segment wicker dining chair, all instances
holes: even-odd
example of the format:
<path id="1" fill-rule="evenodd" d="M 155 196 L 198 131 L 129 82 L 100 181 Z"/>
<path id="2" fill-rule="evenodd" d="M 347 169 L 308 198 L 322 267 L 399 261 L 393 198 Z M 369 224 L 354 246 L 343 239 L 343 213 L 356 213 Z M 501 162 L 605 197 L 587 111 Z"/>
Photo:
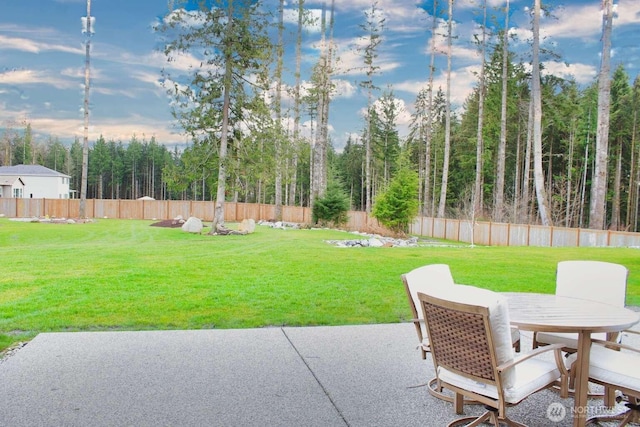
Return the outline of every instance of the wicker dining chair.
<path id="1" fill-rule="evenodd" d="M 627 285 L 628 269 L 622 265 L 608 262 L 581 260 L 574 260 L 570 261 L 562 261 L 557 264 L 556 277 L 556 287 L 555 294 L 559 296 L 596 301 L 621 307 L 625 306 L 626 289 Z M 543 345 L 552 344 L 562 344 L 565 352 L 573 353 L 577 350 L 578 334 L 572 333 L 536 332 L 533 336 L 533 348 Z M 607 340 L 606 334 L 602 333 L 592 335 L 593 338 Z M 610 340 L 617 337 L 608 337 Z"/>
<path id="2" fill-rule="evenodd" d="M 448 265 L 444 264 L 431 264 L 416 268 L 407 273 L 401 275 L 408 299 L 412 315 L 412 321 L 414 325 L 418 339 L 418 347 L 420 351 L 422 359 L 426 359 L 426 355 L 430 350 L 422 312 L 419 308 L 420 304 L 418 297 L 418 292 L 423 292 L 428 293 L 430 289 L 435 289 L 445 287 L 450 287 L 455 285 L 452 274 Z M 429 393 L 435 397 L 449 402 L 453 402 L 453 397 L 449 394 L 443 393 L 442 388 L 438 386 L 437 377 L 430 379 L 427 383 Z"/>
<path id="3" fill-rule="evenodd" d="M 430 350 L 422 313 L 419 308 L 418 292 L 428 293 L 433 287 L 453 286 L 455 283 L 449 266 L 445 264 L 431 264 L 416 268 L 407 273 L 400 275 L 404 284 L 413 318 L 412 319 L 418 338 L 422 359 L 426 359 L 426 355 Z"/>
<path id="4" fill-rule="evenodd" d="M 455 282 L 449 267 L 447 264 L 429 264 L 414 269 L 400 276 L 404 285 L 413 319 L 412 319 L 418 338 L 418 347 L 420 348 L 422 359 L 426 359 L 426 355 L 429 351 L 429 344 L 424 323 L 423 314 L 419 308 L 420 304 L 417 295 L 419 292 L 428 293 L 430 289 L 455 286 Z M 512 327 L 511 331 L 512 345 L 516 351 L 520 352 L 520 334 L 518 328 Z"/>
<path id="5" fill-rule="evenodd" d="M 608 262 L 585 260 L 572 260 L 558 262 L 556 272 L 556 287 L 555 294 L 559 296 L 596 301 L 621 307 L 625 306 L 628 269 L 622 265 Z M 571 354 L 577 352 L 578 338 L 578 333 L 540 332 L 534 332 L 533 337 L 533 348 L 550 344 L 562 344 L 564 352 Z M 603 393 L 589 393 L 589 397 L 603 397 L 605 406 L 610 407 L 614 405 L 614 391 L 606 386 Z M 591 338 L 619 342 L 620 334 L 594 333 Z M 572 393 L 574 377 L 570 376 L 569 385 L 570 393 Z"/>
<path id="6" fill-rule="evenodd" d="M 418 347 L 420 350 L 422 359 L 426 359 L 426 356 L 430 349 L 423 315 L 418 297 L 419 292 L 427 293 L 431 290 L 447 288 L 456 286 L 450 268 L 447 264 L 430 264 L 416 268 L 401 276 L 404 285 L 412 315 L 412 321 L 414 325 L 418 339 Z M 429 393 L 438 398 L 449 402 L 453 402 L 453 397 L 448 393 L 443 393 L 442 389 L 438 386 L 437 377 L 430 379 L 427 383 Z M 513 346 L 516 351 L 520 351 L 520 334 L 518 329 L 514 327 L 511 331 Z M 467 401 L 464 403 L 473 404 L 477 404 L 477 402 L 471 401 Z"/>
<path id="7" fill-rule="evenodd" d="M 589 418 L 585 424 L 599 424 L 603 422 L 609 422 L 620 421 L 619 426 L 625 426 L 632 423 L 640 425 L 640 368 L 640 347 L 626 345 L 597 339 L 593 339 L 590 353 L 589 376 L 589 381 L 621 392 L 623 397 L 626 401 L 627 410 L 619 414 L 607 415 L 599 415 Z M 623 332 L 626 334 L 636 334 L 640 336 L 640 325 L 634 328 Z M 576 359 L 575 355 L 571 355 L 567 363 L 572 366 Z"/>
<path id="8" fill-rule="evenodd" d="M 423 312 L 431 350 L 440 386 L 450 390 L 454 393 L 454 406 L 457 414 L 463 414 L 463 398 L 470 399 L 484 404 L 489 409 L 479 417 L 466 417 L 452 421 L 448 427 L 465 425 L 472 421 L 475 426 L 487 420 L 497 427 L 502 423 L 512 426 L 524 426 L 506 417 L 506 407 L 517 404 L 533 393 L 556 384 L 566 384 L 567 373 L 559 345 L 550 345 L 516 356 L 512 349 L 507 301 L 504 296 L 488 290 L 461 285 L 456 285 L 461 288 L 454 292 L 447 290 L 437 290 L 429 294 L 419 293 L 418 298 Z M 554 362 L 536 356 L 550 351 L 555 354 Z M 566 397 L 566 388 L 563 387 L 562 397 Z"/>

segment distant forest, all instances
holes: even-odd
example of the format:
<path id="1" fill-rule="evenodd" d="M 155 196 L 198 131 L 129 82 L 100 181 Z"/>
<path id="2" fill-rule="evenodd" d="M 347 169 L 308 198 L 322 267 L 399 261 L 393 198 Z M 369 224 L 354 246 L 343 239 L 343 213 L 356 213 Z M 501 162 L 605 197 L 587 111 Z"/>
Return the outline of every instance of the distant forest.
<path id="1" fill-rule="evenodd" d="M 142 140 L 133 137 L 128 141 L 106 141 L 102 138 L 92 143 L 89 151 L 88 198 L 127 199 L 149 196 L 159 199 L 194 200 L 215 200 L 217 172 L 216 153 L 204 153 L 205 147 L 195 143 L 182 151 L 162 145 L 154 139 Z M 585 227 L 588 219 L 589 191 L 595 151 L 597 88 L 595 84 L 582 90 L 573 82 L 548 77 L 543 79 L 544 171 L 554 225 Z M 613 76 L 607 209 L 610 224 L 618 224 L 617 229 L 638 230 L 638 192 L 640 180 L 640 147 L 638 141 L 638 114 L 640 110 L 640 79 L 636 78 L 632 86 L 623 67 L 619 65 Z M 506 199 L 504 222 L 537 223 L 534 192 L 530 191 L 528 200 L 521 200 L 524 182 L 533 183 L 523 178 L 527 159 L 528 84 L 526 74 L 520 69 L 511 80 L 505 177 Z M 468 99 L 464 113 L 452 116 L 451 164 L 448 187 L 447 216 L 459 218 L 469 217 L 475 172 L 477 107 L 477 93 Z M 40 164 L 71 176 L 72 188 L 78 189 L 81 178 L 82 144 L 77 140 L 67 147 L 54 138 L 43 141 L 34 141 L 28 124 L 25 129 L 5 129 L 2 137 L 0 159 L 2 164 Z M 254 147 L 238 142 L 233 146 L 229 171 L 227 201 L 274 204 L 273 146 L 267 139 Z M 383 189 L 396 172 L 400 156 L 408 155 L 412 168 L 423 177 L 425 152 L 416 115 L 411 134 L 401 141 L 391 119 L 375 117 L 373 173 L 376 189 Z M 489 82 L 485 101 L 483 211 L 477 218 L 491 219 L 499 129 L 500 81 Z M 350 140 L 341 154 L 329 150 L 328 161 L 331 174 L 349 196 L 353 210 L 364 210 L 364 153 L 362 141 Z M 295 201 L 289 186 L 290 169 L 284 175 L 285 205 L 309 206 L 311 145 L 300 146 Z M 444 142 L 444 98 L 440 91 L 435 98 L 439 113 L 431 153 L 433 161 L 431 194 L 438 195 Z M 423 203 L 421 188 L 420 199 L 426 215 L 435 216 L 437 196 Z"/>
<path id="2" fill-rule="evenodd" d="M 639 141 L 640 77 L 630 78 L 622 64 L 613 67 L 607 99 L 599 77 L 590 85 L 539 73 L 540 68 L 508 51 L 507 38 L 499 34 L 481 47 L 486 54 L 476 88 L 460 110 L 451 110 L 446 88 L 423 89 L 416 98 L 408 136 L 400 138 L 397 121 L 399 113 L 393 88 L 374 92 L 375 50 L 382 25 L 371 18 L 362 26 L 370 42 L 363 61 L 370 66 L 369 80 L 360 84 L 373 95 L 361 130 L 352 137 L 341 152 L 335 152 L 327 130 L 331 96 L 332 54 L 329 28 L 322 27 L 328 38 L 310 81 L 314 85 L 302 97 L 298 87 L 295 93 L 295 123 L 303 118 L 317 125 L 308 137 L 283 125 L 286 120 L 278 102 L 267 106 L 259 87 L 231 86 L 223 91 L 221 76 L 194 74 L 193 80 L 182 93 L 176 84 L 174 94 L 178 107 L 174 114 L 192 140 L 186 148 L 168 147 L 153 138 L 146 140 L 113 141 L 102 138 L 91 142 L 89 150 L 87 198 L 132 199 L 147 195 L 157 199 L 216 200 L 222 193 L 226 201 L 308 206 L 331 185 L 338 185 L 351 202 L 351 209 L 371 211 L 371 206 L 401 169 L 409 169 L 419 176 L 420 187 L 415 195 L 421 215 L 521 223 L 546 223 L 569 227 L 589 227 L 593 195 L 600 197 L 594 182 L 604 176 L 603 194 L 604 222 L 594 227 L 638 231 L 640 198 L 640 146 Z M 28 122 L 21 129 L 6 127 L 0 138 L 0 164 L 39 164 L 70 175 L 73 189 L 80 190 L 83 146 L 78 139 L 67 147 L 54 138 L 35 141 Z M 250 14 L 253 4 L 242 17 L 235 18 L 238 34 L 227 43 L 243 42 L 238 51 L 249 56 L 241 61 L 230 57 L 214 58 L 222 63 L 233 61 L 233 78 L 260 72 L 260 63 L 278 64 L 278 48 L 266 59 L 261 43 L 269 42 L 258 34 Z M 209 11 L 211 30 L 226 36 L 226 29 L 217 25 L 230 23 Z M 282 64 L 265 68 L 271 75 L 264 87 L 282 79 Z M 188 44 L 204 34 L 185 34 L 174 49 L 189 49 Z M 217 92 L 230 95 L 224 108 L 206 98 Z M 598 124 L 604 104 L 608 100 L 608 122 Z M 609 127 L 606 139 L 598 136 L 605 124 Z M 304 1 L 299 3 L 302 23 Z M 374 5 L 367 19 L 376 16 Z"/>

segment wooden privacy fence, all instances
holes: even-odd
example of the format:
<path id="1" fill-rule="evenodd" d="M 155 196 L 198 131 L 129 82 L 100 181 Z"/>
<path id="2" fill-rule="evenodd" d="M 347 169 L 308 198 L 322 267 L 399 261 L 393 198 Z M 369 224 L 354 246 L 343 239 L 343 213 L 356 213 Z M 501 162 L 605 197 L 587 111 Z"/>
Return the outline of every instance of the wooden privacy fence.
<path id="1" fill-rule="evenodd" d="M 206 221 L 212 221 L 214 217 L 215 202 L 197 201 L 161 200 L 123 200 L 91 199 L 86 201 L 86 216 L 90 218 L 143 219 L 154 220 L 171 219 L 181 216 L 186 219 L 192 215 Z M 0 198 L 0 213 L 8 217 L 27 218 L 33 217 L 70 218 L 79 218 L 80 199 L 26 199 Z M 231 222 L 238 222 L 244 219 L 265 220 L 273 220 L 275 216 L 275 205 L 225 202 L 225 220 Z M 283 221 L 294 223 L 312 223 L 311 208 L 293 206 L 282 206 Z M 365 212 L 350 211 L 347 227 L 350 230 L 364 230 L 369 223 L 377 221 L 368 218 Z"/>
<path id="2" fill-rule="evenodd" d="M 427 237 L 431 237 L 489 246 L 537 246 L 560 247 L 633 247 L 640 248 L 640 233 L 605 230 L 597 230 L 534 225 L 529 225 L 472 221 L 439 218 L 417 217 L 410 226 L 410 234 Z"/>
<path id="3" fill-rule="evenodd" d="M 606 247 L 640 247 L 640 233 L 603 230 L 597 230 L 485 222 L 474 222 L 463 220 L 423 217 L 417 217 L 410 226 L 409 234 L 491 246 Z M 86 217 L 93 218 L 138 219 L 158 220 L 194 216 L 206 221 L 212 221 L 214 216 L 214 202 L 166 200 L 113 200 L 91 199 L 86 201 Z M 79 217 L 80 199 L 26 199 L 0 198 L 0 213 L 8 217 L 17 217 L 21 218 L 38 217 L 75 218 Z M 244 219 L 271 220 L 275 219 L 275 205 L 225 202 L 225 221 L 238 222 Z M 365 231 L 371 228 L 380 228 L 377 220 L 369 217 L 365 212 L 348 211 L 349 220 L 346 229 L 357 231 Z M 306 207 L 282 206 L 283 221 L 295 223 L 311 223 L 311 209 Z"/>

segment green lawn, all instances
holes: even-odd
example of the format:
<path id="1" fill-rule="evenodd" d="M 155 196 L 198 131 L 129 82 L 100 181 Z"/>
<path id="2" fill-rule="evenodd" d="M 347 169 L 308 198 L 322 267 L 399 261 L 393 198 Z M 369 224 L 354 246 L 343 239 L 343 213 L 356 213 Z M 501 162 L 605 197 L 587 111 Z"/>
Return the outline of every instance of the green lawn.
<path id="1" fill-rule="evenodd" d="M 21 223 L 2 218 L 0 224 L 0 349 L 44 331 L 240 328 L 276 325 L 328 325 L 400 322 L 411 317 L 400 277 L 402 273 L 428 263 L 448 263 L 457 282 L 503 291 L 529 291 L 553 293 L 556 262 L 570 259 L 593 259 L 620 263 L 630 269 L 627 303 L 640 306 L 640 253 L 638 249 L 602 248 L 470 247 L 459 245 L 412 248 L 336 248 L 324 240 L 355 238 L 343 232 L 328 230 L 277 230 L 258 225 L 255 234 L 243 236 L 216 236 L 187 234 L 178 229 L 151 227 L 152 221 L 124 220 L 101 220 L 85 224 Z"/>

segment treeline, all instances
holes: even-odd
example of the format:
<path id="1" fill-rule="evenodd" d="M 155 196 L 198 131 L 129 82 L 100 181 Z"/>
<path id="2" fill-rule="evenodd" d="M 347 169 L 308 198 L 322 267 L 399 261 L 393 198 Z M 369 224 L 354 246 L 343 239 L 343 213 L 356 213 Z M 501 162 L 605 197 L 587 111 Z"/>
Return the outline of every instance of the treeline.
<path id="1" fill-rule="evenodd" d="M 282 205 L 312 206 L 332 186 L 339 186 L 350 201 L 351 209 L 371 212 L 376 199 L 402 171 L 419 175 L 418 210 L 426 216 L 465 218 L 505 222 L 553 224 L 561 226 L 638 230 L 640 163 L 637 116 L 640 109 L 640 78 L 631 79 L 621 64 L 611 74 L 610 90 L 605 90 L 602 75 L 588 86 L 540 72 L 536 39 L 541 1 L 534 1 L 532 52 L 518 59 L 508 46 L 508 35 L 496 33 L 489 45 L 482 34 L 482 65 L 477 86 L 460 111 L 451 108 L 450 87 L 434 88 L 432 65 L 428 84 L 415 99 L 409 134 L 401 139 L 398 129 L 400 103 L 390 86 L 379 95 L 374 81 L 380 67 L 376 59 L 384 23 L 374 1 L 361 28 L 366 46 L 360 53 L 365 65 L 359 85 L 368 93 L 367 114 L 342 151 L 335 152 L 329 133 L 330 102 L 336 91 L 336 48 L 333 42 L 334 4 L 322 12 L 319 57 L 303 91 L 300 70 L 303 23 L 309 18 L 303 0 L 297 2 L 296 85 L 286 86 L 283 74 L 283 44 L 272 42 L 283 37 L 285 1 L 278 0 L 278 19 L 264 15 L 258 1 L 242 0 L 236 10 L 228 3 L 226 9 L 200 5 L 201 26 L 191 27 L 191 14 L 181 9 L 173 10 L 158 30 L 168 38 L 164 53 L 168 59 L 185 52 L 204 54 L 203 62 L 186 75 L 164 75 L 168 93 L 174 98 L 173 113 L 192 143 L 182 149 L 171 150 L 156 140 L 94 141 L 89 150 L 87 198 L 133 198 L 216 200 L 216 221 L 223 222 L 223 201 L 275 204 L 277 212 Z M 66 148 L 55 139 L 33 141 L 28 123 L 23 131 L 4 129 L 2 164 L 38 163 L 69 174 L 76 191 L 81 183 L 82 146 L 78 141 Z M 605 107 L 609 114 L 604 141 L 604 124 L 597 121 Z M 437 36 L 437 12 L 433 13 L 432 41 Z M 310 134 L 302 134 L 300 123 L 310 123 Z M 599 201 L 603 177 L 605 181 L 602 212 Z M 447 41 L 453 41 L 450 12 Z M 434 43 L 430 55 L 439 54 Z"/>
<path id="2" fill-rule="evenodd" d="M 176 151 L 170 152 L 165 146 L 158 144 L 155 138 L 141 141 L 134 136 L 128 141 L 107 141 L 101 137 L 90 146 L 89 153 L 87 197 L 101 199 L 134 199 L 144 196 L 150 196 L 158 199 L 177 198 L 168 192 L 167 186 L 162 177 L 163 169 L 172 163 L 174 158 L 180 156 Z M 71 176 L 71 189 L 76 191 L 76 197 L 79 192 L 82 175 L 82 143 L 77 139 L 70 145 L 65 145 L 54 136 L 42 141 L 34 139 L 30 123 L 23 129 L 5 128 L 1 143 L 0 164 L 5 165 L 30 164 L 38 164 Z"/>
<path id="3" fill-rule="evenodd" d="M 159 199 L 192 200 L 214 200 L 217 182 L 217 154 L 211 145 L 194 143 L 184 149 L 169 148 L 154 140 L 139 140 L 134 136 L 127 142 L 100 139 L 91 144 L 89 151 L 88 198 L 127 199 L 149 196 Z M 549 205 L 554 224 L 569 227 L 586 227 L 595 152 L 597 82 L 583 89 L 573 81 L 547 76 L 542 79 L 543 101 L 543 160 Z M 482 211 L 473 213 L 479 219 L 524 223 L 538 223 L 531 173 L 529 110 L 529 78 L 524 65 L 510 62 L 505 179 L 505 209 L 497 216 L 494 200 L 499 137 L 501 81 L 496 71 L 502 59 L 497 50 L 487 65 L 487 85 L 485 103 L 482 203 Z M 396 125 L 397 110 L 393 92 L 386 92 L 380 99 L 380 108 L 372 111 L 372 176 L 374 195 L 385 188 L 400 166 L 401 156 L 407 158 L 411 169 L 420 174 L 422 184 L 418 195 L 422 214 L 435 216 L 442 175 L 442 160 L 444 144 L 444 96 L 440 90 L 434 97 L 436 115 L 431 148 L 431 187 L 425 191 L 425 146 L 421 119 L 427 114 L 422 108 L 425 92 L 418 95 L 410 133 L 407 138 L 400 138 Z M 638 114 L 640 110 L 640 78 L 636 77 L 632 85 L 624 67 L 620 64 L 613 73 L 611 95 L 610 146 L 607 200 L 608 228 L 638 231 L 639 224 L 640 147 L 638 143 Z M 275 161 L 274 147 L 268 137 L 239 139 L 231 147 L 226 199 L 230 201 L 273 204 L 275 195 L 273 170 Z M 451 163 L 447 192 L 447 216 L 459 218 L 472 216 L 472 196 L 476 170 L 476 127 L 478 116 L 478 90 L 467 99 L 463 114 L 452 116 Z M 82 145 L 77 139 L 68 147 L 53 137 L 43 141 L 34 141 L 29 124 L 23 129 L 4 129 L 0 156 L 2 164 L 40 164 L 71 176 L 72 188 L 78 190 L 81 179 Z M 343 152 L 328 151 L 329 179 L 338 183 L 349 197 L 352 210 L 365 210 L 364 129 L 361 136 L 349 139 Z M 309 206 L 311 145 L 305 141 L 296 147 L 296 189 L 291 189 L 293 170 L 285 170 L 282 185 L 285 205 Z M 292 157 L 294 147 L 289 145 L 285 156 Z"/>

